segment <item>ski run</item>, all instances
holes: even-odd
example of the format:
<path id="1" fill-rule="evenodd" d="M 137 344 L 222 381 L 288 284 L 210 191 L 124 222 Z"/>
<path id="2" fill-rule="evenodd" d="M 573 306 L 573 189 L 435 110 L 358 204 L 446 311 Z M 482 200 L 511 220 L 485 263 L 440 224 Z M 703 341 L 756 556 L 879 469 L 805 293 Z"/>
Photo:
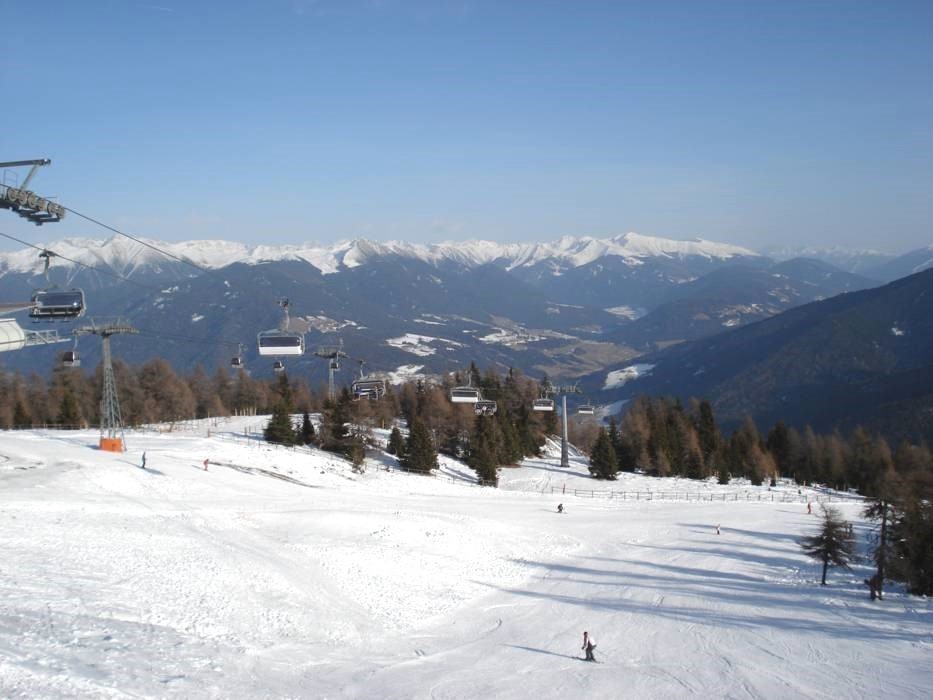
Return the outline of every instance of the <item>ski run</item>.
<path id="1" fill-rule="evenodd" d="M 97 431 L 4 431 L 0 446 L 0 696 L 15 698 L 683 698 L 922 698 L 933 689 L 933 611 L 929 602 L 890 586 L 884 602 L 871 603 L 862 581 L 871 569 L 864 557 L 851 571 L 831 569 L 828 587 L 819 586 L 820 564 L 805 557 L 797 541 L 817 528 L 818 509 L 808 516 L 805 501 L 830 494 L 785 484 L 775 488 L 623 475 L 615 483 L 592 480 L 578 455 L 568 470 L 559 468 L 559 449 L 501 472 L 500 488 L 479 488 L 466 466 L 442 457 L 438 478 L 402 473 L 389 455 L 372 450 L 363 474 L 352 473 L 349 463 L 317 450 L 280 448 L 244 436 L 262 429 L 261 417 L 207 421 L 127 433 L 127 453 L 99 452 Z M 832 494 L 843 516 L 853 522 L 864 554 L 870 533 L 858 498 Z M 597 664 L 583 662 L 582 631 L 593 637 Z"/>

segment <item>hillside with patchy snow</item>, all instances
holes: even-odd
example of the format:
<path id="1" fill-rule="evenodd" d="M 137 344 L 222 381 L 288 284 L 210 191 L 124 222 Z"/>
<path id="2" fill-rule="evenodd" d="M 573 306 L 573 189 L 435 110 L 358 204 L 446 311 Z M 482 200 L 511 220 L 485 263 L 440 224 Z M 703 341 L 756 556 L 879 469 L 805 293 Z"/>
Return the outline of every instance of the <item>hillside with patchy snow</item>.
<path id="1" fill-rule="evenodd" d="M 892 590 L 884 603 L 871 604 L 860 582 L 867 566 L 831 573 L 829 587 L 818 586 L 819 565 L 804 558 L 796 540 L 816 527 L 802 500 L 827 496 L 818 491 L 654 479 L 629 474 L 611 484 L 590 480 L 579 457 L 564 471 L 548 456 L 502 472 L 502 489 L 473 487 L 469 469 L 444 459 L 437 479 L 397 472 L 394 458 L 373 451 L 365 474 L 352 474 L 348 464 L 320 451 L 278 449 L 247 437 L 261 429 L 261 418 L 194 423 L 184 430 L 132 433 L 127 454 L 100 453 L 94 432 L 25 431 L 2 434 L 0 453 L 0 695 L 11 697 L 268 697 L 497 698 L 638 697 L 923 698 L 933 685 L 931 603 Z M 856 498 L 838 503 L 864 545 L 869 534 Z M 597 665 L 581 661 L 580 640 L 584 628 L 595 637 Z M 138 467 L 145 450 L 148 469 Z"/>

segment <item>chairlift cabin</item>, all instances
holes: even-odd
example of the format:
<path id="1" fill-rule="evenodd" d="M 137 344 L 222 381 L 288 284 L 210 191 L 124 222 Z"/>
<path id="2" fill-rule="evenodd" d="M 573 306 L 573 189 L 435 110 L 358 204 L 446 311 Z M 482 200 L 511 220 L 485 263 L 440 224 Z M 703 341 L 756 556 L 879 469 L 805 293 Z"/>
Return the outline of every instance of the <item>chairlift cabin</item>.
<path id="1" fill-rule="evenodd" d="M 479 389 L 467 386 L 452 388 L 450 392 L 450 399 L 452 403 L 469 403 L 474 404 L 480 401 L 481 397 Z"/>
<path id="2" fill-rule="evenodd" d="M 29 314 L 36 321 L 68 320 L 77 318 L 83 315 L 85 310 L 85 299 L 84 292 L 78 288 L 70 290 L 39 290 L 34 293 L 31 300 L 32 304 Z"/>
<path id="3" fill-rule="evenodd" d="M 532 407 L 534 411 L 554 411 L 554 402 L 552 399 L 544 398 L 534 400 Z"/>
<path id="4" fill-rule="evenodd" d="M 386 392 L 386 388 L 385 381 L 380 379 L 359 379 L 351 383 L 351 391 L 357 399 L 367 398 L 372 399 L 380 399 Z"/>
<path id="5" fill-rule="evenodd" d="M 257 337 L 258 352 L 260 356 L 301 356 L 304 352 L 304 336 L 301 334 L 278 330 L 261 331 Z"/>
<path id="6" fill-rule="evenodd" d="M 78 367 L 81 365 L 80 358 L 76 350 L 71 350 L 69 351 L 65 351 L 62 356 L 62 365 L 67 368 Z"/>
<path id="7" fill-rule="evenodd" d="M 497 402 L 490 400 L 483 400 L 481 399 L 474 404 L 474 413 L 479 416 L 491 416 L 495 414 L 497 409 Z"/>
<path id="8" fill-rule="evenodd" d="M 284 361 L 276 360 L 273 364 L 273 370 L 276 372 L 283 372 L 285 369 Z"/>
<path id="9" fill-rule="evenodd" d="M 231 358 L 230 366 L 234 368 L 240 368 L 244 366 L 244 360 L 243 356 L 245 349 L 246 349 L 244 345 L 240 343 L 237 349 L 237 354 Z"/>
<path id="10" fill-rule="evenodd" d="M 582 404 L 577 408 L 577 413 L 581 415 L 593 415 L 595 412 L 595 407 L 591 404 Z"/>

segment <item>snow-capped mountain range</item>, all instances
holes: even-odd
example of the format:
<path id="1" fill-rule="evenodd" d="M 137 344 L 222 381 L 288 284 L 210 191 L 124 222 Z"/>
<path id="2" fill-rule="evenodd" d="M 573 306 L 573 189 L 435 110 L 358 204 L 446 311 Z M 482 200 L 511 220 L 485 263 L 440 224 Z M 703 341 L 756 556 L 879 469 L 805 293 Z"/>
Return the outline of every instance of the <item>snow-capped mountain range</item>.
<path id="1" fill-rule="evenodd" d="M 557 376 L 579 376 L 666 345 L 722 332 L 812 301 L 871 286 L 878 282 L 815 261 L 793 260 L 782 263 L 737 246 L 704 240 L 680 241 L 631 233 L 610 238 L 566 237 L 547 243 L 501 243 L 474 241 L 425 244 L 355 240 L 328 245 L 250 246 L 237 242 L 206 240 L 174 243 L 117 236 L 108 240 L 74 238 L 35 244 L 59 254 L 49 273 L 49 284 L 83 289 L 87 297 L 87 317 L 124 317 L 159 342 L 125 338 L 121 356 L 130 363 L 160 356 L 182 369 L 229 361 L 230 349 L 245 344 L 247 360 L 261 372 L 269 369 L 254 356 L 255 335 L 283 322 L 279 299 L 289 297 L 291 318 L 305 334 L 308 347 L 343 341 L 351 357 L 364 358 L 371 368 L 387 372 L 416 363 L 420 371 L 435 372 L 467 365 L 510 367 Z M 34 289 L 46 286 L 37 249 L 0 253 L 0 300 L 26 300 Z M 50 362 L 60 346 L 3 355 L 4 365 L 33 368 Z M 323 372 L 318 359 L 310 356 L 290 363 L 292 371 Z M 916 255 L 903 263 L 917 266 Z"/>
<path id="2" fill-rule="evenodd" d="M 630 266 L 642 265 L 646 258 L 683 258 L 692 257 L 721 260 L 758 255 L 753 251 L 733 245 L 703 240 L 684 241 L 628 233 L 612 238 L 564 237 L 550 243 L 500 243 L 478 240 L 432 244 L 417 244 L 397 241 L 381 242 L 359 239 L 327 245 L 310 244 L 274 246 L 215 240 L 196 240 L 174 243 L 139 238 L 150 247 L 117 235 L 107 240 L 72 238 L 37 245 L 53 250 L 61 256 L 94 267 L 104 265 L 122 274 L 131 274 L 138 266 L 162 266 L 169 259 L 155 248 L 205 269 L 219 269 L 234 263 L 256 264 L 284 260 L 298 260 L 307 262 L 324 274 L 333 274 L 344 268 L 360 267 L 375 259 L 398 257 L 438 264 L 447 260 L 470 268 L 493 263 L 507 270 L 546 264 L 555 270 L 578 268 L 608 256 L 618 257 Z M 39 266 L 34 248 L 10 253 L 0 253 L 0 271 L 29 273 L 37 270 Z M 57 265 L 70 266 L 70 262 L 63 260 Z"/>
<path id="3" fill-rule="evenodd" d="M 896 256 L 873 249 L 856 249 L 839 246 L 798 246 L 796 247 L 770 247 L 763 249 L 762 253 L 776 260 L 781 261 L 804 257 L 823 261 L 849 272 L 863 274 L 894 259 Z"/>

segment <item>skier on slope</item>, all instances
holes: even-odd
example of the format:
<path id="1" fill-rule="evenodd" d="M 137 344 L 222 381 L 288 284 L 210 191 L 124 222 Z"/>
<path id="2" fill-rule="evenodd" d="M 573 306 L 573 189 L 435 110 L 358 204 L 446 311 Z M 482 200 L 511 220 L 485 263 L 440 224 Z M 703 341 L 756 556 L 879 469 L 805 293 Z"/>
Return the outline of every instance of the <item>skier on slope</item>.
<path id="1" fill-rule="evenodd" d="M 557 507 L 557 512 L 559 513 L 563 513 L 563 505 L 561 502 Z"/>
<path id="2" fill-rule="evenodd" d="M 141 466 L 144 470 L 146 467 L 146 454 L 144 451 L 142 454 L 141 462 Z"/>
<path id="3" fill-rule="evenodd" d="M 584 631 L 583 636 L 583 646 L 580 648 L 585 651 L 586 655 L 585 660 L 588 661 L 595 661 L 593 654 L 593 650 L 597 646 L 592 641 L 592 640 L 589 636 L 587 631 Z"/>

